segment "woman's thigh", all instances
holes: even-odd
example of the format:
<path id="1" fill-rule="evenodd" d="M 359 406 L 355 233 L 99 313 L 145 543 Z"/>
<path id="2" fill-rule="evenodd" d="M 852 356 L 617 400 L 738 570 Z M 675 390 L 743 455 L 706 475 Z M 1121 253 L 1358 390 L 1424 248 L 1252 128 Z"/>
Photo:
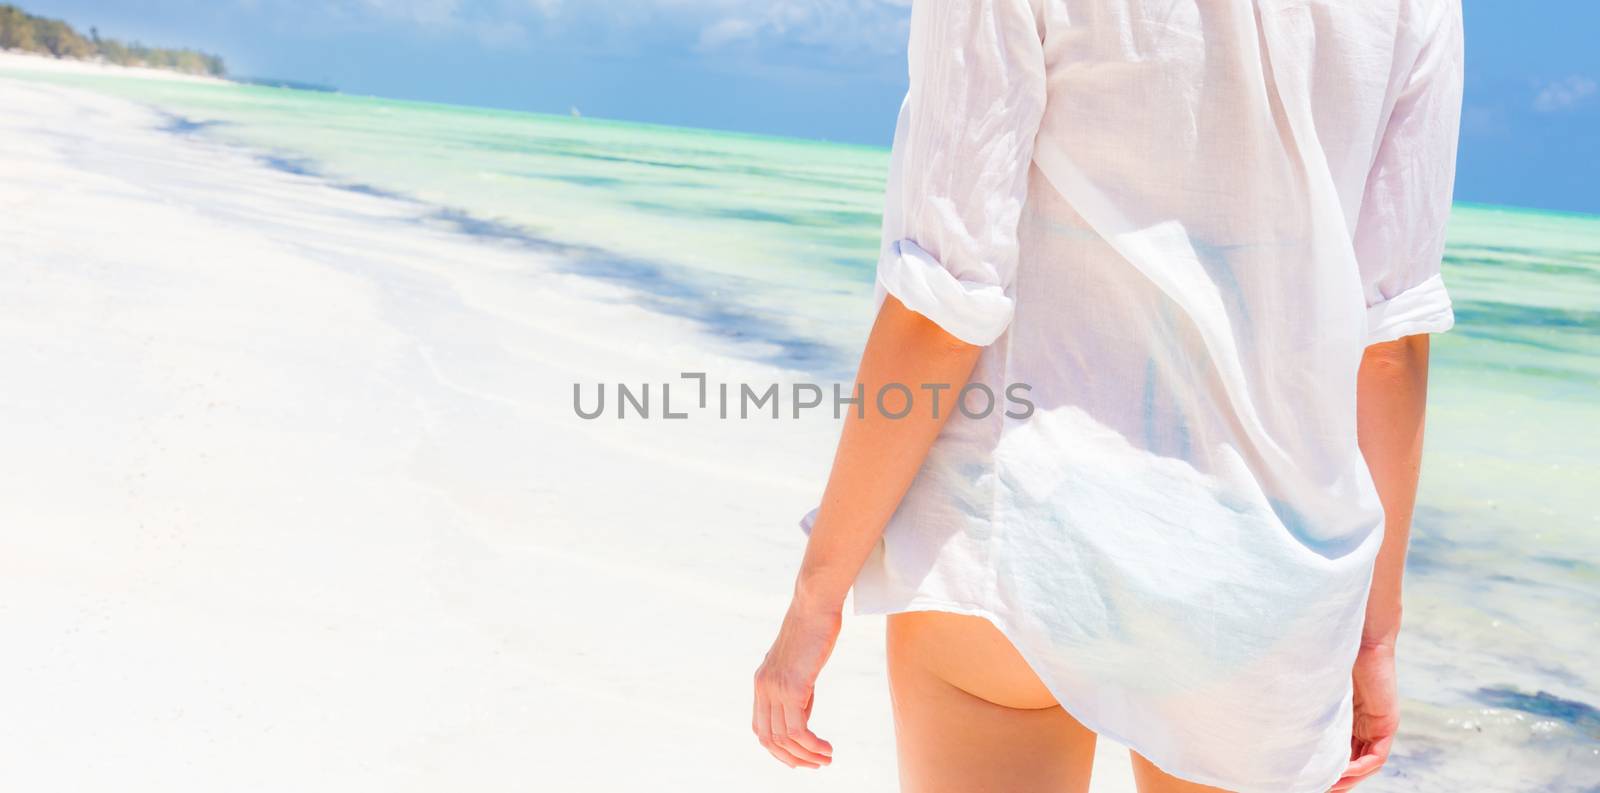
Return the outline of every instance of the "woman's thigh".
<path id="1" fill-rule="evenodd" d="M 1229 793 L 1222 789 L 1185 781 L 1167 774 L 1139 754 L 1130 752 L 1133 765 L 1134 776 L 1139 793 Z"/>
<path id="2" fill-rule="evenodd" d="M 986 619 L 940 612 L 912 612 L 889 616 L 887 634 L 889 674 L 903 793 L 978 793 L 983 791 L 1071 793 L 1087 792 L 1096 736 L 1064 711 L 1006 638 Z"/>

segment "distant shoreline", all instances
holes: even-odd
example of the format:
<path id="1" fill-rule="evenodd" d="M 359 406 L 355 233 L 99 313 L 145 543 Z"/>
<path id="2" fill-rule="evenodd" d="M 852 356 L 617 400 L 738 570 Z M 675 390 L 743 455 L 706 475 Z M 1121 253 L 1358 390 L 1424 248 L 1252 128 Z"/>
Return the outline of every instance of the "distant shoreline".
<path id="1" fill-rule="evenodd" d="M 342 93 L 339 88 L 333 86 L 296 80 L 265 77 L 232 76 L 227 79 L 237 83 L 265 87 L 324 93 Z"/>
<path id="2" fill-rule="evenodd" d="M 101 59 L 60 58 L 46 54 L 10 49 L 0 49 L 0 70 L 10 70 L 72 74 L 91 74 L 125 76 L 152 79 L 219 84 L 236 84 L 227 78 L 194 74 L 147 66 L 128 66 L 111 63 Z"/>
<path id="3" fill-rule="evenodd" d="M 95 60 L 125 66 L 146 67 L 195 75 L 223 77 L 227 71 L 224 61 L 220 56 L 193 48 L 152 47 L 137 41 L 128 41 L 101 35 L 97 27 L 91 26 L 85 35 L 63 20 L 32 14 L 10 3 L 0 4 L 0 49 L 45 55 L 60 59 Z"/>

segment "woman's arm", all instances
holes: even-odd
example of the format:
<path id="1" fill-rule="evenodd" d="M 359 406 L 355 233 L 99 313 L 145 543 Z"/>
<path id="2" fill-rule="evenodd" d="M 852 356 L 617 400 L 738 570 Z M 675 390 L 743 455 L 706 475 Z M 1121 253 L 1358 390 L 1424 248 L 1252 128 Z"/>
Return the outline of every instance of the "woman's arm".
<path id="1" fill-rule="evenodd" d="M 1357 399 L 1358 439 L 1385 511 L 1385 535 L 1375 563 L 1360 647 L 1353 672 L 1354 710 L 1352 761 L 1334 791 L 1346 790 L 1378 771 L 1386 760 L 1400 721 L 1393 652 L 1401 621 L 1401 585 L 1420 470 L 1428 371 L 1429 335 L 1419 334 L 1368 347 L 1358 374 Z"/>
<path id="2" fill-rule="evenodd" d="M 1362 640 L 1365 645 L 1380 644 L 1393 647 L 1401 624 L 1401 584 L 1421 465 L 1428 372 L 1429 335 L 1421 334 L 1369 347 L 1363 359 L 1358 379 L 1357 406 L 1359 443 L 1378 490 L 1385 514 L 1385 536 L 1376 561 Z"/>
<path id="3" fill-rule="evenodd" d="M 823 498 L 779 634 L 757 673 L 753 728 L 763 745 L 780 760 L 792 766 L 817 767 L 830 761 L 832 748 L 806 728 L 815 681 L 837 638 L 844 599 L 862 565 L 921 467 L 927 453 L 955 406 L 956 395 L 966 384 L 982 348 L 957 339 L 925 316 L 911 311 L 892 295 L 886 296 L 869 337 L 858 370 L 856 383 L 864 388 L 865 416 L 852 409 L 847 416 Z M 894 382 L 906 386 L 914 396 L 911 412 L 901 419 L 890 418 L 878 410 L 875 397 L 881 387 Z M 896 414 L 904 410 L 903 391 L 892 391 L 886 398 L 885 411 Z M 939 405 L 935 416 L 932 394 L 923 384 L 948 386 L 938 391 Z"/>
<path id="4" fill-rule="evenodd" d="M 958 340 L 929 319 L 906 308 L 894 295 L 886 296 L 859 363 L 856 383 L 864 388 L 866 407 L 865 419 L 853 410 L 846 420 L 817 516 L 796 583 L 794 599 L 802 608 L 838 612 L 855 577 L 921 467 L 926 454 L 951 413 L 956 412 L 955 397 L 967 383 L 982 348 Z M 875 396 L 881 386 L 894 383 L 905 385 L 915 397 L 910 414 L 900 419 L 886 417 L 877 408 Z M 886 410 L 897 413 L 903 410 L 903 392 L 891 392 L 886 398 Z M 937 412 L 934 416 L 933 392 L 923 385 L 939 385 Z"/>

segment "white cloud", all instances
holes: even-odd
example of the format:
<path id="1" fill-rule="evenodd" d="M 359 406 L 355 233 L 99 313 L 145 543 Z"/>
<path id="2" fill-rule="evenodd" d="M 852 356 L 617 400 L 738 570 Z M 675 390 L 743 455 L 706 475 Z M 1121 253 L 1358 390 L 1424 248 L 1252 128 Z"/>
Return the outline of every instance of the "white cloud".
<path id="1" fill-rule="evenodd" d="M 750 39 L 758 33 L 758 26 L 748 19 L 734 18 L 723 18 L 702 29 L 699 39 L 699 48 L 704 49 L 714 49 L 733 42 Z"/>
<path id="2" fill-rule="evenodd" d="M 904 47 L 910 0 L 747 0 L 739 3 L 738 17 L 746 21 L 764 37 L 817 48 L 848 51 L 895 52 Z"/>
<path id="3" fill-rule="evenodd" d="M 355 10 L 411 22 L 421 25 L 433 25 L 453 23 L 456 19 L 462 5 L 461 0 L 354 0 Z"/>
<path id="4" fill-rule="evenodd" d="M 1541 112 L 1555 112 L 1571 109 L 1586 101 L 1600 90 L 1600 86 L 1594 79 L 1580 75 L 1572 75 L 1565 79 L 1544 85 L 1534 99 L 1534 110 Z"/>

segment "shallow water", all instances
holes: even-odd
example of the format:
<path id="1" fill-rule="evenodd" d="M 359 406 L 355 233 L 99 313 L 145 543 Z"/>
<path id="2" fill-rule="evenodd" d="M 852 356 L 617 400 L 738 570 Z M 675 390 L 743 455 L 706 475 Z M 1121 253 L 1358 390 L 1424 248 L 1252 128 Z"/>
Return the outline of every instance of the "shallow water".
<path id="1" fill-rule="evenodd" d="M 1427 456 L 1411 562 L 1401 658 L 1406 729 L 1388 774 L 1364 789 L 1398 791 L 1594 791 L 1600 773 L 1600 495 L 1600 217 L 1459 205 L 1451 225 L 1445 276 L 1456 304 L 1457 328 L 1435 339 Z M 29 75 L 147 102 L 169 115 L 169 131 L 247 146 L 271 166 L 331 180 L 350 189 L 403 195 L 435 207 L 428 219 L 501 242 L 564 252 L 576 271 L 632 286 L 648 306 L 700 319 L 714 333 L 755 342 L 768 358 L 829 377 L 846 376 L 866 327 L 887 153 L 881 149 L 256 87 L 176 83 L 91 76 Z"/>

